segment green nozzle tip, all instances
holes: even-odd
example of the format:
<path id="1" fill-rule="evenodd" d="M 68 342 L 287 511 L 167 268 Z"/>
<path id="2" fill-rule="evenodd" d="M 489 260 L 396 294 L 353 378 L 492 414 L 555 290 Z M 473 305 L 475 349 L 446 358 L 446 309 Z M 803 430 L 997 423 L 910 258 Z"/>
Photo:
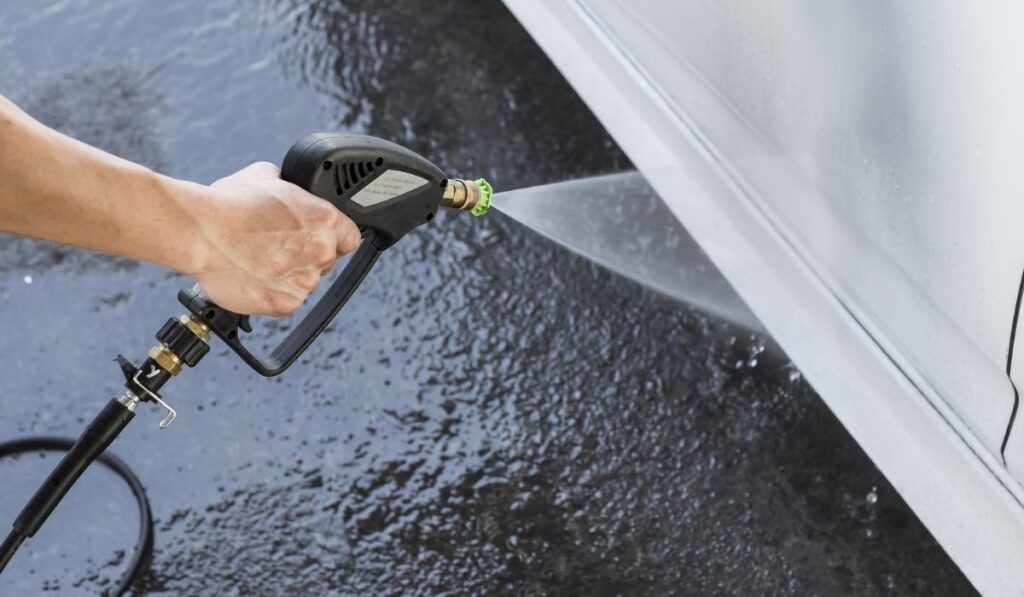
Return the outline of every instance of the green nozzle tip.
<path id="1" fill-rule="evenodd" d="M 481 178 L 475 181 L 476 186 L 480 189 L 480 199 L 470 212 L 475 216 L 480 216 L 486 213 L 489 209 L 491 204 L 492 187 L 485 179 Z"/>

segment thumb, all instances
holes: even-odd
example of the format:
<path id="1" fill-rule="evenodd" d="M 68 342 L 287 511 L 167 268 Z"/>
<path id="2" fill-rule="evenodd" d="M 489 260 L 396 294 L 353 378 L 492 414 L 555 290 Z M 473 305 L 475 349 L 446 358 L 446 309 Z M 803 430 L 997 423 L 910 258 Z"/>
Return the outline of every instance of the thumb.
<path id="1" fill-rule="evenodd" d="M 280 170 L 275 164 L 264 161 L 256 162 L 230 175 L 218 180 L 211 185 L 215 187 L 227 183 L 239 181 L 259 182 L 269 180 L 276 180 L 280 178 Z"/>
<path id="2" fill-rule="evenodd" d="M 280 179 L 280 170 L 278 166 L 270 162 L 264 161 L 260 161 L 252 164 L 235 173 L 233 176 L 243 177 L 250 180 L 259 180 Z"/>

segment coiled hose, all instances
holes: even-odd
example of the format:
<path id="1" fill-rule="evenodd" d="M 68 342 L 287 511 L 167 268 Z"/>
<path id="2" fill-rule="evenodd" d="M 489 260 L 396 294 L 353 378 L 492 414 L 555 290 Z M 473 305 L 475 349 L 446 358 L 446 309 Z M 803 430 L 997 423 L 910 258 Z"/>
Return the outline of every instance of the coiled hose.
<path id="1" fill-rule="evenodd" d="M 146 557 L 151 553 L 153 545 L 153 523 L 149 501 L 141 482 L 124 461 L 109 453 L 105 452 L 98 456 L 97 460 L 120 476 L 128 485 L 137 502 L 139 511 L 139 532 L 134 551 L 124 576 L 111 594 L 117 596 L 127 593 L 140 574 Z M 23 453 L 42 451 L 68 451 L 74 446 L 75 440 L 66 438 L 39 436 L 0 443 L 0 458 Z M 1 573 L 24 539 L 22 535 L 13 530 L 0 547 L 0 571 Z"/>

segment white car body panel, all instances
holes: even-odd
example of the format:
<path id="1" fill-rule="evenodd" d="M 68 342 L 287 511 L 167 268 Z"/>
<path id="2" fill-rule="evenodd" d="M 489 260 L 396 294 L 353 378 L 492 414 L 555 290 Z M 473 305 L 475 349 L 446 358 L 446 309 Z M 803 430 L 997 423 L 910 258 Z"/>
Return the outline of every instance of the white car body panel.
<path id="1" fill-rule="evenodd" d="M 977 588 L 987 595 L 1024 595 L 1024 424 L 1009 433 L 1024 363 L 1006 372 L 1024 267 L 1024 187 L 1017 162 L 1024 158 L 1024 36 L 1019 35 L 1024 6 L 1011 3 L 861 3 L 617 0 L 505 1 L 756 315 Z"/>

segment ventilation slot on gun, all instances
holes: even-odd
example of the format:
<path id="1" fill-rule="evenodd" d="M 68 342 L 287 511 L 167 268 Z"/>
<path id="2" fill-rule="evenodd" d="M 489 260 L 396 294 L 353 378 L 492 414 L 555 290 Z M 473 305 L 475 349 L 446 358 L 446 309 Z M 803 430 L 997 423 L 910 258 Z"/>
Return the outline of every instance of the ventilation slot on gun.
<path id="1" fill-rule="evenodd" d="M 334 165 L 334 178 L 337 194 L 340 195 L 358 186 L 362 181 L 376 170 L 378 166 L 383 165 L 383 160 L 379 158 L 375 161 L 342 163 Z"/>

